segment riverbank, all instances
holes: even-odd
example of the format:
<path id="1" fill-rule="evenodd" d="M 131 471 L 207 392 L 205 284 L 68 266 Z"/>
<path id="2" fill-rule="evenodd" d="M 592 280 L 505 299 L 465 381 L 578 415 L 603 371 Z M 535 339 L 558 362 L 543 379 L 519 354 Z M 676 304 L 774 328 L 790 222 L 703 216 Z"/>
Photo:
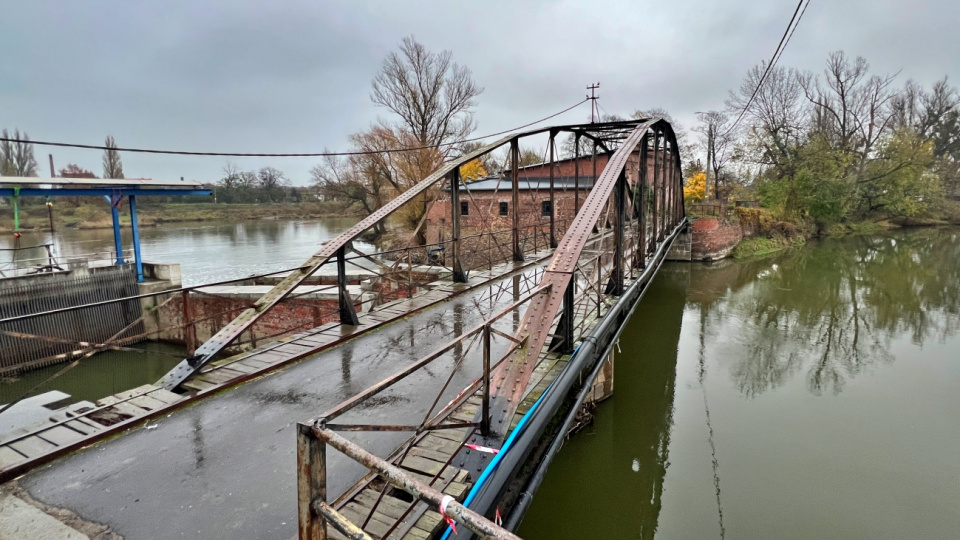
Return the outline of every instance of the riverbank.
<path id="1" fill-rule="evenodd" d="M 730 256 L 739 259 L 764 256 L 781 251 L 790 247 L 803 245 L 812 238 L 833 238 L 856 235 L 869 235 L 903 229 L 952 226 L 960 226 L 960 203 L 949 201 L 939 217 L 889 219 L 840 223 L 819 229 L 811 223 L 777 220 L 768 210 L 760 208 L 737 208 L 733 216 L 727 219 L 727 223 L 738 223 L 743 231 L 742 237 L 730 251 Z"/>
<path id="2" fill-rule="evenodd" d="M 230 222 L 287 219 L 314 219 L 330 217 L 361 217 L 362 211 L 347 204 L 335 201 L 318 201 L 295 203 L 232 204 L 216 203 L 162 203 L 145 200 L 138 205 L 140 227 L 151 227 L 167 223 L 202 222 Z M 53 208 L 54 225 L 58 230 L 67 229 L 87 230 L 92 229 L 107 229 L 113 227 L 109 207 L 105 204 L 94 204 L 86 202 L 76 205 L 66 201 L 55 201 Z M 21 206 L 19 214 L 21 230 L 49 230 L 49 220 L 47 208 L 43 205 L 28 204 Z M 12 206 L 0 207 L 0 232 L 12 232 L 14 228 Z M 124 208 L 121 214 L 121 222 L 126 225 L 130 222 L 129 213 Z"/>

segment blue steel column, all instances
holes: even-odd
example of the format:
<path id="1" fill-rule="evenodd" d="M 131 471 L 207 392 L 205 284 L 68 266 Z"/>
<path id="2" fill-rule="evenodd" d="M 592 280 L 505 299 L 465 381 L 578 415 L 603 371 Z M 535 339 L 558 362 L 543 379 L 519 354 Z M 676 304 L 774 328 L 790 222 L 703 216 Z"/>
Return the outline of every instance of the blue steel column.
<path id="1" fill-rule="evenodd" d="M 108 198 L 111 206 L 111 210 L 113 227 L 116 258 L 115 264 L 120 265 L 125 263 L 125 262 L 122 256 L 122 247 L 120 223 L 119 212 L 118 207 L 122 200 L 122 196 L 113 195 Z"/>
<path id="2" fill-rule="evenodd" d="M 136 196 L 128 195 L 132 234 L 137 281 L 143 283 L 143 270 L 140 245 L 140 241 L 136 201 Z"/>

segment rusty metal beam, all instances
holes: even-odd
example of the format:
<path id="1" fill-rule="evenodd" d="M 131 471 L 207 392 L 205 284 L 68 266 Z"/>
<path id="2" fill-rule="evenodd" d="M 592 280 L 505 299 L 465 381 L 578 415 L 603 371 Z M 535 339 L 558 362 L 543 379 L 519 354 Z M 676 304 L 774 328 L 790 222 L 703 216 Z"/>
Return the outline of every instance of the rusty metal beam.
<path id="1" fill-rule="evenodd" d="M 511 139 L 510 148 L 511 154 L 512 184 L 511 191 L 512 195 L 511 204 L 512 226 L 512 242 L 513 260 L 519 262 L 524 260 L 523 251 L 521 245 L 519 232 L 520 228 L 519 189 L 519 138 Z"/>
<path id="2" fill-rule="evenodd" d="M 482 538 L 501 540 L 522 540 L 515 535 L 482 516 L 470 510 L 449 496 L 417 480 L 399 468 L 367 451 L 336 433 L 321 426 L 313 426 L 312 432 L 317 438 L 380 475 L 386 482 L 439 510 L 442 515 L 448 516 Z M 310 505 L 314 511 L 321 510 L 311 499 Z"/>
<path id="3" fill-rule="evenodd" d="M 461 229 L 460 218 L 462 213 L 459 194 L 460 188 L 460 179 L 459 168 L 455 168 L 450 173 L 451 205 L 451 223 L 452 227 L 451 240 L 453 256 L 452 265 L 452 278 L 455 283 L 465 283 L 467 278 L 462 266 L 461 257 Z"/>
<path id="4" fill-rule="evenodd" d="M 630 154 L 650 127 L 660 119 L 654 119 L 637 127 L 619 150 L 613 154 L 584 203 L 583 209 L 578 213 L 560 243 L 540 283 L 551 287 L 534 297 L 523 318 L 516 335 L 520 339 L 528 338 L 526 345 L 520 348 L 492 374 L 493 384 L 491 431 L 499 440 L 505 436 L 524 391 L 562 304 L 564 295 L 571 282 L 582 250 L 606 205 Z"/>

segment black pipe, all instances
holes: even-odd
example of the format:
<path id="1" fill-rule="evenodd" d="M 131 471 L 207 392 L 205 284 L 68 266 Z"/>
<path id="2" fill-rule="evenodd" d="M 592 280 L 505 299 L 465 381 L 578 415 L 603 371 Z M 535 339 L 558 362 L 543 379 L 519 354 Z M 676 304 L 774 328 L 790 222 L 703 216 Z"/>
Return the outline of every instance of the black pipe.
<path id="1" fill-rule="evenodd" d="M 595 367 L 593 363 L 602 358 L 596 351 L 599 341 L 604 342 L 604 352 L 613 344 L 620 333 L 629 316 L 634 310 L 647 285 L 654 277 L 654 269 L 659 269 L 660 263 L 648 265 L 640 277 L 610 309 L 605 316 L 582 342 L 577 353 L 560 373 L 540 405 L 532 414 L 525 429 L 514 442 L 510 452 L 505 454 L 496 470 L 489 476 L 470 505 L 470 509 L 492 520 L 503 492 L 526 461 L 531 451 L 536 447 L 548 425 L 553 419 L 575 385 L 580 381 L 584 371 Z M 687 222 L 684 218 L 660 245 L 654 256 L 654 261 L 665 259 L 667 251 Z M 537 472 L 541 477 L 535 486 L 528 484 L 521 499 L 531 499 L 542 478 L 539 468 Z M 521 516 L 514 519 L 514 511 L 510 515 L 510 522 L 517 526 L 529 502 L 520 507 Z M 451 538 L 473 538 L 471 531 L 465 530 Z M 561 445 L 552 444 L 550 448 L 554 455 Z M 566 431 L 556 434 L 559 439 L 565 437 Z M 592 387 L 592 383 L 584 383 L 584 389 Z M 576 415 L 576 408 L 569 414 Z"/>

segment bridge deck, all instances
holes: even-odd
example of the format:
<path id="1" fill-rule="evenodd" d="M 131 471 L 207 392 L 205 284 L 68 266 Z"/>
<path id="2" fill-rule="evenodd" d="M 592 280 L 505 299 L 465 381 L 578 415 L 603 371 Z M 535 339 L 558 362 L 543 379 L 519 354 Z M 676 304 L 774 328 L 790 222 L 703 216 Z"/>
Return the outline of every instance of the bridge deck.
<path id="1" fill-rule="evenodd" d="M 366 523 L 365 531 L 376 538 L 420 540 L 430 538 L 445 525 L 439 513 L 429 509 L 425 503 L 406 500 L 403 493 L 388 487 L 384 491 L 384 483 L 368 474 L 340 497 L 333 505 L 346 517 L 358 525 Z M 467 428 L 432 431 L 415 437 L 408 453 L 402 452 L 411 441 L 402 444 L 390 457 L 391 461 L 422 482 L 432 486 L 462 502 L 474 484 L 467 472 L 450 464 L 472 431 Z M 569 357 L 550 354 L 540 366 L 528 385 L 525 399 L 514 418 L 512 429 L 565 366 Z M 481 404 L 481 397 L 479 391 L 447 417 L 462 422 L 472 422 Z M 331 539 L 346 540 L 346 537 L 331 527 L 327 530 Z"/>
<path id="2" fill-rule="evenodd" d="M 290 538 L 296 533 L 295 424 L 349 398 L 458 333 L 457 328 L 468 329 L 514 301 L 509 275 L 520 272 L 524 295 L 535 282 L 530 273 L 550 255 L 545 251 L 523 263 L 512 263 L 494 269 L 493 273 L 474 272 L 469 284 L 438 283 L 435 291 L 407 300 L 409 309 L 421 309 L 412 315 L 397 309 L 390 325 L 379 325 L 371 339 L 349 339 L 316 354 L 317 342 L 306 352 L 285 347 L 288 366 L 266 377 L 260 376 L 267 370 L 245 374 L 230 368 L 229 360 L 200 375 L 207 384 L 215 383 L 207 375 L 219 372 L 234 378 L 258 378 L 227 392 L 219 392 L 231 379 L 197 392 L 208 397 L 176 411 L 162 410 L 145 429 L 137 429 L 28 473 L 18 482 L 32 497 L 47 504 L 71 510 L 86 519 L 106 524 L 126 538 Z M 387 413 L 406 421 L 423 414 L 433 396 L 410 391 L 408 387 L 391 398 L 393 407 L 361 407 L 349 413 L 364 422 L 380 422 Z M 344 456 L 331 459 L 331 470 L 337 471 L 329 486 L 331 497 L 339 496 L 365 474 L 365 470 Z M 403 442 L 403 434 L 379 433 L 366 438 L 364 444 L 385 457 Z M 317 337 L 299 335 L 273 349 L 244 354 L 243 365 L 253 365 L 257 355 Z M 409 380 L 413 388 L 440 383 L 446 374 L 423 373 Z M 479 366 L 467 366 L 451 388 L 461 388 L 478 375 Z M 341 326 L 335 330 L 351 336 L 373 331 L 372 325 L 354 330 Z M 365 317 L 381 316 L 403 304 L 399 302 Z M 431 300 L 443 293 L 448 301 Z M 459 296 L 449 300 L 449 294 L 460 291 Z M 311 358 L 294 363 L 297 356 Z"/>
<path id="3" fill-rule="evenodd" d="M 267 373 L 331 347 L 347 342 L 389 323 L 436 305 L 460 294 L 544 260 L 551 253 L 546 251 L 531 255 L 527 262 L 502 264 L 491 269 L 471 272 L 469 283 L 453 283 L 448 277 L 426 285 L 411 298 L 402 298 L 380 305 L 359 316 L 359 326 L 353 326 L 331 323 L 290 336 L 243 354 L 213 362 L 194 375 L 183 384 L 191 393 L 180 396 L 155 385 L 145 385 L 100 399 L 95 403 L 81 402 L 52 413 L 43 421 L 0 436 L 0 479 L 9 478 L 42 462 L 90 444 L 100 439 L 166 413 L 171 407 L 183 405 L 185 400 L 195 399 Z"/>

